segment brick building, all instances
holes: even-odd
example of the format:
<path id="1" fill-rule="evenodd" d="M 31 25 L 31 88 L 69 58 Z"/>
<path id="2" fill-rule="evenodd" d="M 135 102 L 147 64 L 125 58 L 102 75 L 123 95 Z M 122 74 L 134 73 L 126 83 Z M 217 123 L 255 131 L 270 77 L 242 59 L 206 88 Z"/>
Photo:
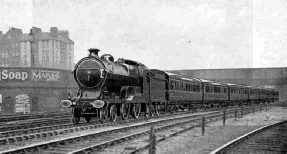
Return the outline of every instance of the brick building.
<path id="1" fill-rule="evenodd" d="M 64 109 L 59 106 L 59 102 L 63 99 L 67 99 L 69 93 L 74 96 L 75 96 L 78 89 L 70 70 L 54 69 L 42 68 L 20 67 L 7 68 L 5 67 L 0 67 L 0 113 L 5 114 L 29 113 L 42 112 L 59 111 Z"/>
<path id="2" fill-rule="evenodd" d="M 55 27 L 51 27 L 50 32 L 42 32 L 41 28 L 32 27 L 30 33 L 24 34 L 21 29 L 14 28 L 10 28 L 5 34 L 0 33 L 0 67 L 28 67 L 51 68 L 69 70 L 73 70 L 74 52 L 74 43 L 69 37 L 69 32 L 65 30 L 60 31 Z"/>

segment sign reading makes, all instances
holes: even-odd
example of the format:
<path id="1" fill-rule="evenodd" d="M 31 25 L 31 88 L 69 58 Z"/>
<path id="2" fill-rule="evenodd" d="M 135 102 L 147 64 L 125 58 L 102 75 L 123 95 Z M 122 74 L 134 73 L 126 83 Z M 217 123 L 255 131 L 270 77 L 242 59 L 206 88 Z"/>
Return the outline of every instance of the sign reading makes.
<path id="1" fill-rule="evenodd" d="M 33 80 L 46 81 L 59 81 L 60 76 L 60 72 L 59 71 L 55 71 L 41 70 L 32 70 L 31 73 L 32 71 L 32 76 Z"/>
<path id="2" fill-rule="evenodd" d="M 28 72 L 19 70 L 12 70 L 2 69 L 4 70 L 0 70 L 0 81 L 3 80 L 27 80 L 28 78 Z"/>

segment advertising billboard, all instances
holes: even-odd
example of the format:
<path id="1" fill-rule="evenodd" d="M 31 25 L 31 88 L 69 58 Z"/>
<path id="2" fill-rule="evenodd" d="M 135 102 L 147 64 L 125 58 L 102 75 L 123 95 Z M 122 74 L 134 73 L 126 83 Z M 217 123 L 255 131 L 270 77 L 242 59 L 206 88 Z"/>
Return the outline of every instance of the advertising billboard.
<path id="1" fill-rule="evenodd" d="M 41 69 L 21 68 L 0 68 L 0 82 L 6 82 L 6 81 L 10 82 L 29 81 L 45 81 L 49 82 L 51 81 L 58 82 L 62 80 L 63 72 L 58 70 L 45 69 Z"/>

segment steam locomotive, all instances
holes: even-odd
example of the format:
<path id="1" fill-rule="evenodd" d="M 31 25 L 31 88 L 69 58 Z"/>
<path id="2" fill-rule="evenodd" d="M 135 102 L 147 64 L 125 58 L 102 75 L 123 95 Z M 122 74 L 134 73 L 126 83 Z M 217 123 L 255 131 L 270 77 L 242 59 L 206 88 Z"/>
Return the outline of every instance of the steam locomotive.
<path id="1" fill-rule="evenodd" d="M 212 81 L 176 74 L 154 69 L 149 69 L 144 65 L 136 61 L 124 59 L 119 59 L 115 63 L 113 55 L 105 54 L 99 57 L 98 52 L 101 50 L 95 49 L 89 49 L 89 56 L 82 59 L 77 63 L 73 72 L 75 80 L 79 87 L 76 98 L 69 96 L 69 98 L 60 102 L 60 107 L 72 108 L 72 120 L 75 124 L 79 123 L 81 116 L 85 119 L 86 123 L 90 121 L 92 117 L 97 117 L 102 123 L 108 119 L 115 122 L 119 116 L 125 120 L 131 116 L 138 119 L 142 112 L 145 117 L 158 115 L 163 112 L 168 112 L 187 109 L 191 110 L 215 107 L 222 107 L 226 106 L 265 102 L 273 102 L 279 99 L 279 94 L 278 90 L 253 87 L 242 85 Z"/>

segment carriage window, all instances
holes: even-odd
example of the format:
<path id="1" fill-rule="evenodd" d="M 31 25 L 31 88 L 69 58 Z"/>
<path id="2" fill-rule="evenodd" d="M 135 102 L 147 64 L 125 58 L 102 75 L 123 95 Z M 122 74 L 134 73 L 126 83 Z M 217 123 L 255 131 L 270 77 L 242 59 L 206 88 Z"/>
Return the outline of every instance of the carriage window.
<path id="1" fill-rule="evenodd" d="M 171 90 L 175 89 L 174 85 L 174 81 L 172 79 L 171 84 Z"/>
<path id="2" fill-rule="evenodd" d="M 174 88 L 176 91 L 177 87 L 177 83 L 178 82 L 174 81 Z"/>
<path id="3" fill-rule="evenodd" d="M 214 87 L 214 93 L 218 93 L 219 91 L 218 92 L 218 87 Z"/>
<path id="4" fill-rule="evenodd" d="M 224 93 L 227 93 L 227 88 L 225 88 L 223 89 Z"/>
<path id="5" fill-rule="evenodd" d="M 194 85 L 194 92 L 199 92 L 200 90 L 200 89 L 199 85 Z"/>
<path id="6" fill-rule="evenodd" d="M 193 92 L 195 92 L 195 86 L 196 85 L 192 84 L 192 88 L 191 86 Z"/>
<path id="7" fill-rule="evenodd" d="M 186 90 L 186 86 L 184 85 L 187 83 L 183 82 L 182 83 L 182 90 L 185 91 Z"/>
<path id="8" fill-rule="evenodd" d="M 210 92 L 210 87 L 208 86 L 205 87 L 205 92 L 208 93 Z"/>
<path id="9" fill-rule="evenodd" d="M 210 93 L 214 93 L 213 87 L 211 85 L 210 89 Z"/>

